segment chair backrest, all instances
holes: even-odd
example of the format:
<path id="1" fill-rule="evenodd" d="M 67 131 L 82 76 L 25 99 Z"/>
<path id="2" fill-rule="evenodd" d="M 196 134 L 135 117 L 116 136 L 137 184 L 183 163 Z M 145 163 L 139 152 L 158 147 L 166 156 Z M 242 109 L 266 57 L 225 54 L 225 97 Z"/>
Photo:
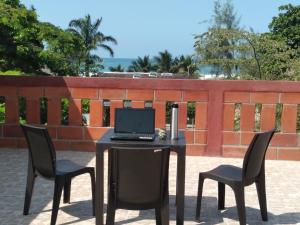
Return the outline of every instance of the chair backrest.
<path id="1" fill-rule="evenodd" d="M 275 132 L 275 129 L 269 131 L 261 133 L 255 134 L 255 135 L 252 140 L 245 155 L 243 165 L 243 178 L 246 183 L 253 183 L 263 168 L 264 165 L 265 155 L 270 142 Z"/>
<path id="2" fill-rule="evenodd" d="M 168 193 L 168 182 L 169 160 L 170 151 L 169 148 L 145 148 L 141 147 L 133 148 L 127 148 L 119 147 L 110 149 L 109 154 L 109 181 L 110 191 L 113 191 L 114 198 L 117 208 L 130 209 L 148 209 L 157 207 L 157 206 Z"/>
<path id="3" fill-rule="evenodd" d="M 55 176 L 56 160 L 55 150 L 54 149 L 53 144 L 46 128 L 41 127 L 37 127 L 30 125 L 21 125 L 23 131 L 26 138 L 29 150 L 29 155 L 31 158 L 33 168 L 42 176 L 48 178 L 52 178 Z"/>

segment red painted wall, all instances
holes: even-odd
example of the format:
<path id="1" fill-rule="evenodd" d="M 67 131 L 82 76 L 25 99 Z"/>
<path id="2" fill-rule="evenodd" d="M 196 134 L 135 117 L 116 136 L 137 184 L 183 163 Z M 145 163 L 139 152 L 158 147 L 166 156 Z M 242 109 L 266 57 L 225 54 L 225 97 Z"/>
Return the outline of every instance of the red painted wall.
<path id="1" fill-rule="evenodd" d="M 48 128 L 57 150 L 95 151 L 95 142 L 108 128 L 102 126 L 103 100 L 110 100 L 110 113 L 111 126 L 113 126 L 114 108 L 123 106 L 123 100 L 132 100 L 132 107 L 143 107 L 146 101 L 152 101 L 156 112 L 156 128 L 165 127 L 166 101 L 175 101 L 179 103 L 180 129 L 185 131 L 187 142 L 188 155 L 201 155 L 235 157 L 242 157 L 254 133 L 255 113 L 255 104 L 262 104 L 260 117 L 255 119 L 260 123 L 260 132 L 274 127 L 275 121 L 276 106 L 282 103 L 282 113 L 280 118 L 281 130 L 275 136 L 269 149 L 267 157 L 271 159 L 285 159 L 300 160 L 300 140 L 296 130 L 298 106 L 300 102 L 300 82 L 272 81 L 214 81 L 167 79 L 98 78 L 60 77 L 22 77 L 0 76 L 0 96 L 5 96 L 6 108 L 5 124 L 0 124 L 0 148 L 25 148 L 26 144 L 18 124 L 19 119 L 18 104 L 18 98 L 21 96 L 25 97 L 27 106 L 26 117 L 28 123 L 39 124 L 40 120 L 40 107 L 39 103 L 40 97 L 46 97 L 48 101 Z M 82 125 L 81 99 L 90 99 L 90 123 L 87 127 Z M 61 125 L 61 98 L 69 98 L 69 126 Z M 195 124 L 194 128 L 188 128 L 186 123 L 187 119 L 187 102 L 195 102 L 196 106 Z M 234 127 L 234 116 L 237 112 L 239 116 L 238 128 Z M 241 105 L 237 111 L 236 104 Z"/>

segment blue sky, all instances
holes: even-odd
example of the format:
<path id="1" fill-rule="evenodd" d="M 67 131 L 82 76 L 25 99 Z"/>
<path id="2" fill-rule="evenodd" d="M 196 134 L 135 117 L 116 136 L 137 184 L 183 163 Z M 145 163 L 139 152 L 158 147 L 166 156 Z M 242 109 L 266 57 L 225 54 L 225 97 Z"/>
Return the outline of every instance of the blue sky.
<path id="1" fill-rule="evenodd" d="M 193 35 L 206 31 L 209 24 L 200 22 L 210 19 L 213 11 L 214 0 L 107 0 L 21 0 L 27 7 L 32 5 L 36 8 L 40 21 L 47 21 L 66 29 L 70 20 L 83 17 L 87 14 L 91 15 L 93 19 L 103 17 L 101 31 L 106 35 L 111 35 L 117 39 L 118 45 L 113 47 L 115 53 L 115 57 L 122 58 L 133 58 L 146 55 L 154 56 L 160 51 L 167 49 L 175 56 L 182 54 L 189 54 L 193 53 L 193 46 L 194 42 Z M 245 28 L 251 27 L 257 32 L 264 32 L 268 31 L 268 25 L 271 21 L 273 16 L 278 15 L 278 6 L 289 3 L 296 5 L 299 4 L 299 0 L 232 0 L 237 13 L 241 16 L 241 26 Z M 102 58 L 108 56 L 103 50 L 98 52 Z"/>

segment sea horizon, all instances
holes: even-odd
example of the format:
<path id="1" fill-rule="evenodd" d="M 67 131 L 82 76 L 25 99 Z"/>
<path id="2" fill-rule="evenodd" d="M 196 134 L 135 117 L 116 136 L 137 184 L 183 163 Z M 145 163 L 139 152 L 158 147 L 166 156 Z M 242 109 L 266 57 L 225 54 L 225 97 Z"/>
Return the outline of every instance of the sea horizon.
<path id="1" fill-rule="evenodd" d="M 103 58 L 103 62 L 102 63 L 104 67 L 104 68 L 99 71 L 104 72 L 108 72 L 111 70 L 108 68 L 113 67 L 117 67 L 119 65 L 125 69 L 125 71 L 129 69 L 128 68 L 136 58 Z"/>
<path id="2" fill-rule="evenodd" d="M 99 71 L 102 72 L 110 72 L 110 67 L 116 67 L 119 65 L 125 69 L 126 72 L 132 63 L 132 62 L 138 58 L 103 58 L 102 66 L 103 64 L 104 68 Z M 200 74 L 208 75 L 213 74 L 212 66 L 208 65 L 200 65 L 199 68 Z"/>

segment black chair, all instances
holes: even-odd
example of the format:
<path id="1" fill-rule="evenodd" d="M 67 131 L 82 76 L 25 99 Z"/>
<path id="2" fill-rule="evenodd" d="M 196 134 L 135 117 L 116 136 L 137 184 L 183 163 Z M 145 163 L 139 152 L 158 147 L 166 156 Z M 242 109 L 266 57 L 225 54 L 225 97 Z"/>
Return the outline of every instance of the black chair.
<path id="1" fill-rule="evenodd" d="M 239 220 L 241 225 L 245 225 L 246 223 L 244 192 L 244 187 L 253 184 L 255 181 L 259 201 L 262 220 L 268 221 L 265 184 L 265 155 L 269 144 L 273 136 L 275 129 L 267 132 L 256 134 L 255 135 L 245 155 L 243 163 L 243 168 L 241 168 L 229 165 L 222 165 L 212 170 L 205 172 L 199 173 L 199 181 L 197 202 L 196 215 L 196 220 L 200 220 L 200 214 L 202 195 L 203 185 L 204 179 L 208 178 L 213 180 L 218 181 L 218 209 L 221 210 L 225 208 L 225 184 L 229 186 L 233 189 L 235 195 L 236 201 Z"/>
<path id="2" fill-rule="evenodd" d="M 133 148 L 117 147 L 109 150 L 109 175 L 108 200 L 106 224 L 109 225 L 114 225 L 115 213 L 116 209 L 140 210 L 155 209 L 156 219 L 156 225 L 165 225 L 169 224 L 169 203 L 168 184 L 169 162 L 170 149 L 163 147 L 158 149 L 156 148 L 149 148 L 139 147 Z"/>
<path id="3" fill-rule="evenodd" d="M 28 144 L 29 152 L 27 183 L 25 197 L 23 214 L 28 216 L 32 196 L 35 179 L 38 175 L 49 180 L 55 180 L 53 202 L 51 220 L 51 225 L 55 225 L 57 217 L 62 191 L 64 188 L 64 203 L 70 203 L 71 180 L 76 176 L 86 173 L 90 173 L 91 180 L 93 204 L 93 215 L 95 214 L 95 210 L 94 206 L 95 202 L 95 173 L 93 167 L 84 167 L 74 163 L 74 162 L 67 160 L 56 160 L 56 156 L 53 144 L 46 128 L 36 127 L 29 125 L 21 125 Z"/>

